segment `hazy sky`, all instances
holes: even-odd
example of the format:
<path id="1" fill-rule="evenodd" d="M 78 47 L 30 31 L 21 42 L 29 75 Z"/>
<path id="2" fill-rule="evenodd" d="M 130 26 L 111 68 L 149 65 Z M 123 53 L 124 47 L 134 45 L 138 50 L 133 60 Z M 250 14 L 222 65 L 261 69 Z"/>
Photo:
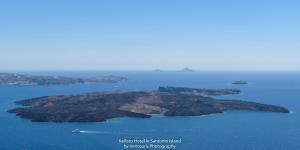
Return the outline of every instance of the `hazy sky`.
<path id="1" fill-rule="evenodd" d="M 300 70 L 300 0 L 294 0 L 108 0 L 104 1 L 98 0 L 0 0 L 0 70 L 38 69 L 45 70 L 143 70 L 160 68 L 161 69 L 177 69 L 185 67 L 201 70 Z"/>

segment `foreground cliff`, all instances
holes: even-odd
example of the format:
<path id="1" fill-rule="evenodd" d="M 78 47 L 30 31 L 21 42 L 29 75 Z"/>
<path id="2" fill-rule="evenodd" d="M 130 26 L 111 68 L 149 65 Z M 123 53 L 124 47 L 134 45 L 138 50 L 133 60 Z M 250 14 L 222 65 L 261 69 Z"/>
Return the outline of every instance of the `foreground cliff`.
<path id="1" fill-rule="evenodd" d="M 151 117 L 151 114 L 156 113 L 162 114 L 166 116 L 196 116 L 219 113 L 223 113 L 225 111 L 237 110 L 260 111 L 289 113 L 289 110 L 283 107 L 259 103 L 236 100 L 224 100 L 216 99 L 206 96 L 213 95 L 239 94 L 239 90 L 229 89 L 199 89 L 170 87 L 161 87 L 157 90 L 149 91 L 126 91 L 100 92 L 74 95 L 50 96 L 42 97 L 18 101 L 15 103 L 25 106 L 9 110 L 8 112 L 13 113 L 23 118 L 31 119 L 32 121 L 45 122 L 93 122 L 104 121 L 111 118 L 128 116 L 129 117 L 135 117 L 146 118 Z"/>

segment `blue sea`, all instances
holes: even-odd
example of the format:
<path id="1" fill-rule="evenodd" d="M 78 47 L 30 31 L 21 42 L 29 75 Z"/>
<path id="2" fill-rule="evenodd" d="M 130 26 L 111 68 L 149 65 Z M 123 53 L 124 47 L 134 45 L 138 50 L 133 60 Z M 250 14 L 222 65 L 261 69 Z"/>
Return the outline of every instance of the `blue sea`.
<path id="1" fill-rule="evenodd" d="M 117 71 L 106 72 L 92 71 L 81 72 L 77 71 L 57 72 L 37 71 L 18 72 L 23 73 L 41 75 L 58 75 L 79 77 L 103 75 L 118 75 L 128 77 L 128 82 L 114 83 L 62 85 L 40 86 L 0 86 L 0 150 L 122 150 L 123 146 L 118 139 L 152 139 L 181 139 L 181 143 L 176 145 L 176 150 L 295 150 L 300 149 L 300 72 L 235 72 L 207 71 L 192 73 L 174 72 L 129 71 L 125 72 Z M 263 112 L 235 111 L 214 115 L 191 117 L 166 117 L 159 115 L 155 115 L 151 118 L 146 119 L 138 118 L 114 118 L 106 122 L 90 123 L 40 123 L 20 118 L 14 115 L 6 112 L 9 109 L 15 107 L 14 101 L 35 97 L 66 94 L 71 94 L 100 91 L 123 90 L 134 90 L 155 89 L 159 86 L 174 86 L 204 88 L 235 88 L 242 91 L 239 95 L 222 96 L 218 98 L 247 100 L 258 102 L 283 106 L 294 112 L 290 114 Z M 232 85 L 231 82 L 236 80 L 245 80 L 250 83 L 246 85 Z M 77 133 L 72 133 L 71 131 L 77 128 L 85 132 Z"/>

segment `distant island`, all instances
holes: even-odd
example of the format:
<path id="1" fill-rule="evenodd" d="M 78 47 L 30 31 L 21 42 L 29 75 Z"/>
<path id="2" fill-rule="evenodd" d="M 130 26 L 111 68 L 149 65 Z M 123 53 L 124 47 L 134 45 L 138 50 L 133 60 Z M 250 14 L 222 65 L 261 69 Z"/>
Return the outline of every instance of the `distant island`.
<path id="1" fill-rule="evenodd" d="M 88 93 L 73 95 L 49 96 L 35 98 L 17 101 L 16 103 L 25 106 L 8 110 L 9 113 L 14 113 L 18 116 L 37 122 L 98 122 L 117 117 L 132 117 L 147 118 L 151 117 L 151 114 L 161 114 L 165 116 L 198 116 L 211 114 L 222 113 L 225 111 L 237 110 L 258 111 L 289 113 L 289 110 L 283 107 L 279 106 L 236 100 L 226 100 L 213 98 L 208 96 L 235 94 L 237 94 L 241 91 L 233 89 L 200 89 L 180 87 L 160 87 L 156 90 L 134 91 L 122 91 L 102 92 Z"/>
<path id="2" fill-rule="evenodd" d="M 0 73 L 0 85 L 56 85 L 71 84 L 75 84 L 100 83 L 113 83 L 127 80 L 127 78 L 123 77 L 115 76 L 109 75 L 111 76 L 102 76 L 83 78 L 68 77 L 58 76 L 40 76 L 30 75 L 11 73 Z"/>
<path id="3" fill-rule="evenodd" d="M 153 71 L 158 72 L 164 72 L 164 71 L 160 69 L 156 69 Z"/>
<path id="4" fill-rule="evenodd" d="M 183 68 L 184 69 L 177 71 L 180 72 L 196 72 L 196 71 L 187 67 Z"/>
<path id="5" fill-rule="evenodd" d="M 249 84 L 248 83 L 247 81 L 239 80 L 237 81 L 233 81 L 232 84 L 239 85 Z"/>
<path id="6" fill-rule="evenodd" d="M 196 72 L 196 71 L 187 67 L 184 68 L 180 70 L 169 70 L 155 69 L 154 72 Z"/>

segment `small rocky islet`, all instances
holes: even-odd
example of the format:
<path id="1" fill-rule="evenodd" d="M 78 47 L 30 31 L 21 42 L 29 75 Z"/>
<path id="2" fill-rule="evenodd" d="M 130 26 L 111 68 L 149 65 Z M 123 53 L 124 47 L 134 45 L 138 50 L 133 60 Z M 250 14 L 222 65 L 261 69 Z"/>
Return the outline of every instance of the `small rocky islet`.
<path id="1" fill-rule="evenodd" d="M 118 117 L 130 117 L 147 118 L 151 117 L 151 114 L 161 114 L 165 116 L 198 116 L 212 114 L 222 113 L 226 111 L 238 110 L 255 111 L 260 111 L 284 113 L 289 113 L 289 110 L 283 107 L 279 106 L 239 100 L 230 100 L 218 99 L 211 97 L 214 96 L 237 94 L 241 91 L 234 89 L 203 89 L 179 87 L 160 87 L 156 90 L 132 91 L 121 91 L 101 92 L 87 93 L 72 95 L 48 96 L 16 101 L 16 104 L 24 106 L 8 110 L 9 113 L 14 113 L 18 116 L 37 122 L 99 122 Z"/>
<path id="2" fill-rule="evenodd" d="M 233 81 L 232 84 L 237 85 L 243 85 L 248 84 L 248 82 L 243 80 L 236 80 L 238 81 Z"/>

